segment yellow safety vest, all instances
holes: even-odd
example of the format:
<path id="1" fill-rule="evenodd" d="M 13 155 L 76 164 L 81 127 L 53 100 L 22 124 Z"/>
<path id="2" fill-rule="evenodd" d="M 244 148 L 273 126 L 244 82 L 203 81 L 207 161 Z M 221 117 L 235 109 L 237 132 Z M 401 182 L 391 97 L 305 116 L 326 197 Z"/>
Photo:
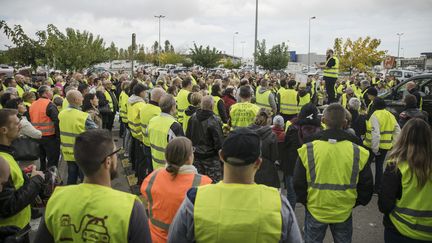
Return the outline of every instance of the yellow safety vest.
<path id="1" fill-rule="evenodd" d="M 345 108 L 347 109 L 349 107 L 347 106 L 348 104 L 347 94 L 345 92 L 341 97 L 341 105 Z"/>
<path id="2" fill-rule="evenodd" d="M 227 184 L 220 181 L 218 184 L 208 185 L 198 187 L 194 208 L 194 229 L 195 237 L 197 242 L 215 243 L 236 242 L 280 242 L 282 230 L 281 201 L 281 197 L 277 189 L 263 185 L 251 184 Z"/>
<path id="3" fill-rule="evenodd" d="M 69 107 L 69 103 L 67 99 L 65 99 L 67 98 L 63 99 L 62 108 L 62 110 L 64 110 L 68 108 Z"/>
<path id="4" fill-rule="evenodd" d="M 213 111 L 216 116 L 220 117 L 220 114 L 218 108 L 218 102 L 222 99 L 218 96 L 212 96 L 214 100 L 214 102 Z"/>
<path id="5" fill-rule="evenodd" d="M 85 125 L 86 121 L 90 114 L 81 111 L 77 109 L 68 107 L 70 108 L 61 111 L 58 116 L 59 120 L 60 136 L 61 146 L 61 150 L 65 161 L 75 161 L 74 152 L 74 148 L 75 140 L 78 135 L 82 133 L 86 130 Z"/>
<path id="6" fill-rule="evenodd" d="M 152 118 L 160 115 L 161 111 L 160 107 L 152 104 L 146 104 L 141 108 L 140 113 L 140 121 L 142 136 L 142 142 L 143 142 L 145 146 L 150 147 L 150 142 L 148 132 L 148 127 L 149 123 Z"/>
<path id="7" fill-rule="evenodd" d="M 119 99 L 119 110 L 121 121 L 124 123 L 128 123 L 127 110 L 127 105 L 129 96 L 125 93 L 127 92 L 122 91 L 120 94 Z"/>
<path id="8" fill-rule="evenodd" d="M 15 226 L 22 229 L 30 223 L 31 215 L 31 209 L 30 205 L 28 205 L 18 213 L 12 216 L 5 218 L 0 218 L 0 227 L 9 226 Z M 15 190 L 19 189 L 23 186 L 24 182 L 23 172 L 21 170 L 18 164 L 15 160 L 12 155 L 4 152 L 0 152 L 0 156 L 4 158 L 7 162 L 9 166 L 10 170 L 10 175 L 12 179 L 14 186 Z"/>
<path id="9" fill-rule="evenodd" d="M 16 91 L 17 89 L 18 96 L 22 98 L 23 95 L 25 91 L 21 86 L 17 84 L 16 87 Z"/>
<path id="10" fill-rule="evenodd" d="M 326 141 L 317 140 L 310 143 L 304 144 L 298 151 L 299 157 L 306 170 L 306 176 L 308 184 L 308 191 L 307 206 L 308 210 L 317 221 L 324 223 L 338 223 L 346 221 L 350 216 L 356 201 L 357 195 L 357 184 L 360 172 L 368 162 L 369 152 L 365 149 L 349 141 L 336 141 L 333 143 Z"/>
<path id="11" fill-rule="evenodd" d="M 357 86 L 354 84 L 352 84 L 351 87 L 352 88 L 354 93 L 357 98 L 362 99 L 362 94 L 363 96 L 361 88 Z"/>
<path id="12" fill-rule="evenodd" d="M 379 148 L 387 150 L 391 149 L 393 145 L 393 135 L 394 129 L 397 123 L 397 122 L 393 114 L 385 109 L 380 110 L 376 110 L 372 115 L 376 117 L 379 123 L 380 127 L 380 137 Z M 366 122 L 366 132 L 364 141 L 364 145 L 370 149 L 372 144 L 371 145 L 372 135 L 371 133 L 372 129 L 372 125 L 369 118 Z"/>
<path id="13" fill-rule="evenodd" d="M 324 67 L 323 76 L 325 77 L 338 78 L 339 70 L 339 59 L 337 57 L 333 56 L 333 58 L 335 61 L 335 65 L 331 68 L 327 68 L 327 62 L 328 63 L 330 59 L 327 60 L 325 65 L 326 65 L 325 69 Z"/>
<path id="14" fill-rule="evenodd" d="M 190 116 L 185 113 L 184 114 L 182 126 L 184 133 L 186 134 L 187 129 L 188 125 L 188 121 L 190 120 L 191 116 Z"/>
<path id="15" fill-rule="evenodd" d="M 153 168 L 155 170 L 159 168 L 163 168 L 166 162 L 165 157 L 165 149 L 168 143 L 167 139 L 169 131 L 171 126 L 176 120 L 171 116 L 164 113 L 151 119 L 149 123 L 148 130 L 152 158 Z"/>
<path id="16" fill-rule="evenodd" d="M 111 96 L 108 91 L 105 91 L 104 93 L 105 97 L 107 100 L 109 104 L 109 106 L 112 112 L 114 112 L 114 110 L 113 101 Z"/>
<path id="17" fill-rule="evenodd" d="M 128 242 L 128 235 L 130 219 L 135 200 L 139 200 L 136 196 L 101 185 L 82 183 L 83 184 L 57 187 L 48 202 L 45 213 L 45 223 L 55 242 L 60 242 L 66 238 L 71 242 Z"/>
<path id="18" fill-rule="evenodd" d="M 146 104 L 143 100 L 132 104 L 128 103 L 127 113 L 128 123 L 129 128 L 132 136 L 140 141 L 142 140 L 142 135 L 140 115 L 140 111 L 144 106 Z"/>
<path id="19" fill-rule="evenodd" d="M 232 105 L 230 109 L 231 125 L 233 129 L 240 127 L 246 127 L 254 123 L 254 120 L 259 111 L 260 108 L 256 105 L 248 102 L 243 102 L 241 103 L 237 103 Z"/>
<path id="20" fill-rule="evenodd" d="M 179 123 L 183 123 L 184 112 L 190 104 L 188 98 L 190 92 L 184 89 L 181 89 L 178 94 L 177 97 L 176 102 L 177 100 L 177 115 L 178 121 Z"/>
<path id="21" fill-rule="evenodd" d="M 396 206 L 390 215 L 390 219 L 398 231 L 398 232 L 407 237 L 414 239 L 425 241 L 432 241 L 432 181 L 429 179 L 426 183 L 423 188 L 419 188 L 417 178 L 409 167 L 408 163 L 406 161 L 397 164 L 402 176 L 402 198 L 396 201 Z"/>
<path id="22" fill-rule="evenodd" d="M 269 97 L 271 93 L 271 91 L 270 90 L 266 90 L 266 91 L 262 93 L 258 92 L 257 91 L 256 100 L 256 105 L 260 107 L 261 108 L 265 108 L 270 110 L 271 112 L 272 108 L 269 101 Z"/>
<path id="23" fill-rule="evenodd" d="M 306 95 L 302 97 L 298 96 L 298 112 L 300 112 L 301 108 L 305 105 L 311 102 L 311 97 L 310 93 L 307 93 Z"/>
<path id="24" fill-rule="evenodd" d="M 280 98 L 280 113 L 283 114 L 289 115 L 293 115 L 298 113 L 297 98 L 297 93 L 298 92 L 293 89 L 281 89 L 279 90 Z"/>
<path id="25" fill-rule="evenodd" d="M 342 95 L 343 93 L 344 86 L 341 84 L 339 84 L 336 90 L 336 93 Z"/>

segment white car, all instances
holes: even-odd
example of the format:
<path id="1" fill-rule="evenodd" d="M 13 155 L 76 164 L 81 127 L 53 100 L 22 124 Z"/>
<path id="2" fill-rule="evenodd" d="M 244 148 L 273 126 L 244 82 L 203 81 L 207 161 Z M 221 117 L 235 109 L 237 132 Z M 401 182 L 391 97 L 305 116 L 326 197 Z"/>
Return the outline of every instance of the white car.
<path id="1" fill-rule="evenodd" d="M 388 70 L 390 71 L 386 74 L 393 76 L 402 82 L 414 76 L 416 76 L 415 72 L 406 70 L 399 70 L 393 69 L 395 70 Z"/>

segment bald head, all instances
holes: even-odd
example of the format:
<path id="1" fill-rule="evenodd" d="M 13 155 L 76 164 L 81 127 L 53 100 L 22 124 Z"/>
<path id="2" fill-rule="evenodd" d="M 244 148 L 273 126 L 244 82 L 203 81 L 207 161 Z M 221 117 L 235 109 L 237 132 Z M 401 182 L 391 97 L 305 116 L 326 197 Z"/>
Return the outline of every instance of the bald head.
<path id="1" fill-rule="evenodd" d="M 151 92 L 151 100 L 155 102 L 158 102 L 159 104 L 159 100 L 160 100 L 162 96 L 166 94 L 165 90 L 161 88 L 154 88 Z"/>
<path id="2" fill-rule="evenodd" d="M 83 98 L 82 93 L 77 90 L 71 90 L 66 94 L 66 98 L 69 103 L 70 104 L 76 107 L 78 107 L 82 106 Z"/>
<path id="3" fill-rule="evenodd" d="M 25 79 L 25 77 L 24 76 L 20 74 L 16 74 L 15 77 L 15 81 L 20 84 L 23 84 Z"/>
<path id="4" fill-rule="evenodd" d="M 201 101 L 201 109 L 203 110 L 207 110 L 211 111 L 213 110 L 214 100 L 212 96 L 211 95 L 207 95 L 203 97 Z"/>
<path id="5" fill-rule="evenodd" d="M 408 91 L 409 91 L 415 88 L 416 87 L 416 83 L 412 81 L 411 81 L 407 83 L 406 87 Z"/>

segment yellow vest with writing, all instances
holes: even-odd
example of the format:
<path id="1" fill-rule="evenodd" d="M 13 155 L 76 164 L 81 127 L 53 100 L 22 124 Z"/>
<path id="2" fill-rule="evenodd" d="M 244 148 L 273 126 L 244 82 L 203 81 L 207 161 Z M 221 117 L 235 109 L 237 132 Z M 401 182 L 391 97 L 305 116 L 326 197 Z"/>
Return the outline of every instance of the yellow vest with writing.
<path id="1" fill-rule="evenodd" d="M 249 125 L 253 124 L 255 118 L 258 113 L 260 108 L 256 105 L 248 102 L 243 102 L 241 103 L 237 103 L 231 106 L 230 110 L 231 124 L 232 128 L 245 127 L 249 126 Z"/>

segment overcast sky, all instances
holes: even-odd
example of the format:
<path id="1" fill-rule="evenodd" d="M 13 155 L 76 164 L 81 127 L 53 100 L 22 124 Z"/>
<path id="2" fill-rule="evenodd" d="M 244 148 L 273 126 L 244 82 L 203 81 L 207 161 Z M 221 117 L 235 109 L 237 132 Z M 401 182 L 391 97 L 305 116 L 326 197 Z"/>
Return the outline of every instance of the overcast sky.
<path id="1" fill-rule="evenodd" d="M 63 31 L 67 27 L 89 31 L 102 37 L 108 46 L 112 40 L 120 47 L 127 47 L 131 40 L 131 33 L 135 32 L 137 36 L 137 43 L 150 47 L 158 37 L 158 22 L 154 16 L 161 14 L 167 16 L 162 21 L 162 40 L 169 39 L 177 50 L 186 50 L 192 46 L 194 41 L 198 44 L 213 46 L 232 55 L 234 32 L 240 32 L 235 38 L 235 56 L 242 56 L 242 46 L 244 46 L 244 57 L 252 56 L 254 43 L 255 1 L 251 0 L 93 0 L 76 0 L 72 1 L 56 0 L 15 0 L 1 2 L 0 19 L 6 20 L 9 25 L 21 24 L 27 33 L 34 33 L 38 30 L 45 29 L 50 22 Z M 369 35 L 382 40 L 381 49 L 388 50 L 390 55 L 397 55 L 398 33 L 404 33 L 401 39 L 401 56 L 410 57 L 419 56 L 421 52 L 432 51 L 432 0 L 324 0 L 259 0 L 258 39 L 267 39 L 268 46 L 288 40 L 289 48 L 303 54 L 308 52 L 308 20 L 310 16 L 316 16 L 311 25 L 311 52 L 324 53 L 326 48 L 333 46 L 334 37 L 355 38 Z M 5 44 L 10 44 L 5 35 L 0 32 L 0 49 L 5 49 Z"/>

